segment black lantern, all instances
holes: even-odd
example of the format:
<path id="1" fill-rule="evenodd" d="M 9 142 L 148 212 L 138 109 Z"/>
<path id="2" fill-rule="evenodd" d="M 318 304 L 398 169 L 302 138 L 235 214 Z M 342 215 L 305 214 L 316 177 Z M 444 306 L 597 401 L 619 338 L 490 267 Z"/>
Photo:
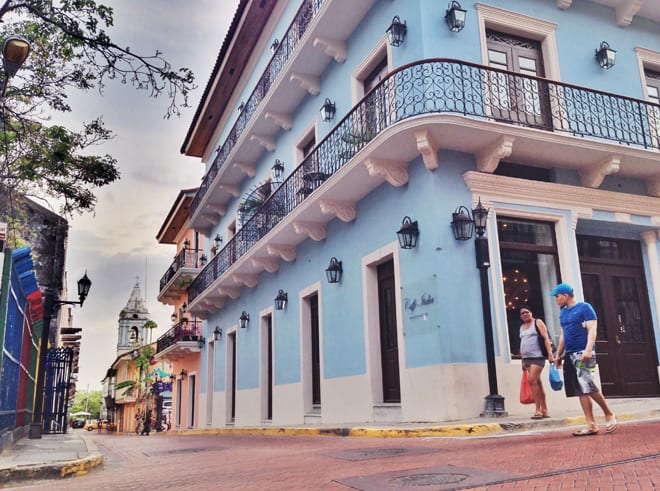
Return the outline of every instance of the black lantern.
<path id="1" fill-rule="evenodd" d="M 452 0 L 448 6 L 445 17 L 446 22 L 449 27 L 450 31 L 454 32 L 458 32 L 462 30 L 465 25 L 465 20 L 467 11 L 461 7 L 461 6 L 456 0 Z"/>
<path id="2" fill-rule="evenodd" d="M 489 209 L 483 206 L 479 197 L 478 205 L 472 210 L 472 214 L 476 231 L 478 237 L 482 237 L 484 235 L 486 228 Z"/>
<path id="3" fill-rule="evenodd" d="M 456 240 L 470 240 L 472 237 L 474 229 L 474 222 L 471 217 L 468 209 L 464 206 L 460 206 L 452 215 L 452 226 Z"/>
<path id="4" fill-rule="evenodd" d="M 222 335 L 222 329 L 218 326 L 216 326 L 213 332 L 214 338 L 215 341 L 219 341 Z"/>
<path id="5" fill-rule="evenodd" d="M 184 249 L 188 249 L 190 246 L 190 241 L 187 237 L 184 241 Z"/>
<path id="6" fill-rule="evenodd" d="M 239 318 L 239 326 L 244 329 L 248 327 L 247 326 L 249 322 L 250 317 L 248 313 L 246 311 L 242 311 L 241 315 Z"/>
<path id="7" fill-rule="evenodd" d="M 400 245 L 402 249 L 412 249 L 416 247 L 419 234 L 418 222 L 416 221 L 413 222 L 408 216 L 405 216 L 402 222 L 402 225 L 400 229 L 397 233 Z"/>
<path id="8" fill-rule="evenodd" d="M 281 310 L 285 307 L 288 300 L 288 294 L 281 289 L 278 292 L 277 296 L 275 298 L 275 309 L 277 310 Z"/>
<path id="9" fill-rule="evenodd" d="M 176 322 L 176 321 L 178 317 L 176 313 L 177 312 L 175 312 L 171 314 L 171 320 L 173 323 Z"/>
<path id="10" fill-rule="evenodd" d="M 88 295 L 89 291 L 91 287 L 91 281 L 88 277 L 86 271 L 84 276 L 78 280 L 77 285 L 78 289 L 79 303 L 82 308 L 84 301 Z"/>
<path id="11" fill-rule="evenodd" d="M 245 104 L 242 100 L 237 109 L 237 110 L 239 113 L 242 112 L 245 106 Z"/>
<path id="12" fill-rule="evenodd" d="M 271 52 L 274 53 L 276 52 L 278 48 L 280 43 L 278 39 L 276 38 L 275 38 L 270 47 Z"/>
<path id="13" fill-rule="evenodd" d="M 219 251 L 221 244 L 222 246 L 223 240 L 219 233 L 218 233 L 214 239 L 214 245 L 216 249 L 216 251 Z"/>
<path id="14" fill-rule="evenodd" d="M 329 264 L 328 268 L 326 270 L 327 279 L 328 283 L 338 283 L 341 279 L 341 277 L 343 270 L 341 261 L 337 261 L 336 257 L 332 257 Z"/>
<path id="15" fill-rule="evenodd" d="M 325 101 L 320 110 L 321 115 L 323 122 L 329 122 L 334 118 L 336 110 L 334 102 L 330 101 L 330 99 L 326 97 Z"/>
<path id="16" fill-rule="evenodd" d="M 199 263 L 202 268 L 206 266 L 208 260 L 205 254 L 202 254 L 199 259 Z"/>
<path id="17" fill-rule="evenodd" d="M 405 41 L 407 30 L 406 22 L 401 23 L 399 16 L 395 16 L 391 24 L 386 31 L 390 45 L 394 47 L 398 47 Z"/>
<path id="18" fill-rule="evenodd" d="M 185 368 L 182 368 L 180 374 L 179 374 L 181 379 L 185 379 L 187 375 L 187 372 Z"/>
<path id="19" fill-rule="evenodd" d="M 600 45 L 599 49 L 596 49 L 595 56 L 601 68 L 608 69 L 615 65 L 616 50 L 612 49 L 607 42 L 603 41 Z"/>
<path id="20" fill-rule="evenodd" d="M 282 162 L 278 159 L 276 159 L 274 164 L 271 169 L 272 179 L 275 182 L 281 182 L 284 170 L 284 166 Z"/>

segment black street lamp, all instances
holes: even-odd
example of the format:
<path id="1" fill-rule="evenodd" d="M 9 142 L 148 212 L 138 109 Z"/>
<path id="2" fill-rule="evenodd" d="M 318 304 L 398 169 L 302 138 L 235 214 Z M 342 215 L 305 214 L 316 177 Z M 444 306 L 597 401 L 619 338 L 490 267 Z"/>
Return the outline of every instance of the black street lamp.
<path id="1" fill-rule="evenodd" d="M 39 362 L 35 392 L 35 401 L 33 419 L 29 431 L 29 438 L 34 439 L 41 438 L 43 425 L 44 387 L 47 353 L 58 349 L 56 348 L 48 348 L 51 319 L 62 305 L 78 305 L 82 306 L 89 293 L 91 286 L 91 282 L 86 273 L 78 280 L 77 285 L 79 301 L 55 300 L 53 290 L 46 291 L 44 297 L 44 309 L 42 333 L 39 352 Z M 66 423 L 63 427 L 64 432 L 66 432 Z M 67 380 L 66 387 L 70 384 Z"/>
<path id="2" fill-rule="evenodd" d="M 472 210 L 472 222 L 476 231 L 475 246 L 476 265 L 480 273 L 480 281 L 483 319 L 489 386 L 489 394 L 485 398 L 485 410 L 481 413 L 481 417 L 498 417 L 507 415 L 505 410 L 504 399 L 498 392 L 497 376 L 495 360 L 493 329 L 488 278 L 487 272 L 490 266 L 488 240 L 485 236 L 489 210 L 483 206 L 479 198 L 477 206 Z M 469 218 L 469 213 L 466 207 L 459 207 L 453 215 L 452 224 L 456 240 L 467 240 L 472 234 L 472 228 L 468 227 L 466 218 Z"/>

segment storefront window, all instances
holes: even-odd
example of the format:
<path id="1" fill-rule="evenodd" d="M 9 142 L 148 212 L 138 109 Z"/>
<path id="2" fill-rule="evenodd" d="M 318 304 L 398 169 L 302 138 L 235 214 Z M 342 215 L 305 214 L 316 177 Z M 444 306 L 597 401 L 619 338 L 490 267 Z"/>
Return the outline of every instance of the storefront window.
<path id="1" fill-rule="evenodd" d="M 500 216 L 497 221 L 502 269 L 502 278 L 506 307 L 508 334 L 511 353 L 514 358 L 519 358 L 519 328 L 521 324 L 519 308 L 525 304 L 531 308 L 535 318 L 541 318 L 548 327 L 552 339 L 556 346 L 559 335 L 558 308 L 549 294 L 560 279 L 557 249 L 553 222 L 540 222 Z"/>

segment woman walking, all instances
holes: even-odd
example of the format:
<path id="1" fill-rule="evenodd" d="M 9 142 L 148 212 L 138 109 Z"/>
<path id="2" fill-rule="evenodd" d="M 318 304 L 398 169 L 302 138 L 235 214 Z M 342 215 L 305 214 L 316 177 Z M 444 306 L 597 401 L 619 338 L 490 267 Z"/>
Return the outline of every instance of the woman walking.
<path id="1" fill-rule="evenodd" d="M 541 374 L 545 364 L 546 356 L 550 363 L 554 362 L 552 351 L 552 346 L 548 334 L 547 328 L 542 320 L 534 318 L 531 309 L 527 306 L 522 306 L 519 310 L 522 322 L 520 329 L 520 349 L 522 357 L 522 369 L 528 371 L 528 380 L 531 388 L 535 406 L 535 412 L 531 419 L 540 419 L 549 417 L 546 401 L 546 396 L 541 378 Z M 542 349 L 542 344 L 545 349 L 545 354 Z"/>

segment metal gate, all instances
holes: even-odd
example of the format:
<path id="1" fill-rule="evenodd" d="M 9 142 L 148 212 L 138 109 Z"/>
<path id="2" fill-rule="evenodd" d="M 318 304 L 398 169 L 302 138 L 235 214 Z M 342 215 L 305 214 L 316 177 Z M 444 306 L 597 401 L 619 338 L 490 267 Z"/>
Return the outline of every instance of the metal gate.
<path id="1" fill-rule="evenodd" d="M 67 419 L 70 377 L 72 370 L 73 348 L 50 348 L 46 354 L 45 371 L 44 392 L 43 423 L 42 434 L 66 433 L 67 429 Z"/>

